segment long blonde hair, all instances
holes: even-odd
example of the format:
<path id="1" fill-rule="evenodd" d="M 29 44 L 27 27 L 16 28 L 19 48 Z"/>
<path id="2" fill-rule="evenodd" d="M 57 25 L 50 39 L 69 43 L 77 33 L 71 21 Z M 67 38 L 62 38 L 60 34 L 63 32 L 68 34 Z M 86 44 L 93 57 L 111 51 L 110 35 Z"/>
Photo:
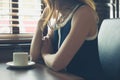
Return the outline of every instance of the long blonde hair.
<path id="1" fill-rule="evenodd" d="M 44 21 L 42 25 L 43 27 L 47 25 L 47 23 L 51 16 L 53 12 L 54 5 L 52 1 L 50 0 L 43 0 L 43 2 L 45 6 L 46 9 L 47 7 L 47 12 L 44 12 L 44 10 L 42 15 L 45 15 L 43 14 L 47 15 L 47 16 L 40 18 L 39 22 L 38 20 L 38 26 L 42 26 L 40 25 L 39 24 L 40 21 Z M 42 18 L 44 20 L 41 20 Z M 42 30 L 43 30 L 43 29 L 42 28 Z"/>
<path id="2" fill-rule="evenodd" d="M 46 26 L 53 12 L 54 8 L 54 1 L 56 0 L 44 0 L 42 1 L 46 4 L 45 5 L 48 9 L 48 14 L 47 12 L 48 15 L 45 19 L 44 24 L 43 22 L 43 26 Z M 88 5 L 94 10 L 96 10 L 95 4 L 93 0 L 77 0 L 75 1 L 81 2 Z"/>

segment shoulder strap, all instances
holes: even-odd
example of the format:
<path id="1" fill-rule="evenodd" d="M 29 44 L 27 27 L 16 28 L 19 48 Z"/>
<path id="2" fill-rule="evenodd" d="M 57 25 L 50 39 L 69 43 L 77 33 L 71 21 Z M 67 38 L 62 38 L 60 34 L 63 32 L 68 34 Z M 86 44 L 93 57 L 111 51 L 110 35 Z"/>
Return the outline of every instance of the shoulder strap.
<path id="1" fill-rule="evenodd" d="M 83 3 L 81 3 L 77 4 L 77 6 L 75 8 L 73 13 L 77 11 L 77 9 L 86 4 Z"/>

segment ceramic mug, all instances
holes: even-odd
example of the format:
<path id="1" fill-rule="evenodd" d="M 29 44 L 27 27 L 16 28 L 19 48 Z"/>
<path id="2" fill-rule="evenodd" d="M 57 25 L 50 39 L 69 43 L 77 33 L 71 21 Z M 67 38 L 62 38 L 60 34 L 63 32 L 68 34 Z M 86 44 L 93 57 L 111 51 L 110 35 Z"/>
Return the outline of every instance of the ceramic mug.
<path id="1" fill-rule="evenodd" d="M 15 66 L 27 66 L 29 61 L 33 60 L 32 59 L 30 55 L 29 56 L 28 52 L 13 52 L 13 62 Z"/>

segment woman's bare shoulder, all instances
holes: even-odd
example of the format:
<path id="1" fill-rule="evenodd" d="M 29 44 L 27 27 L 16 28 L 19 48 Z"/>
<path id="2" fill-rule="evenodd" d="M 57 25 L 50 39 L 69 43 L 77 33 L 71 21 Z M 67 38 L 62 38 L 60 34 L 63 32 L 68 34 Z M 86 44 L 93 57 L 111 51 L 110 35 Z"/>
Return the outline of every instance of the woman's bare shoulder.
<path id="1" fill-rule="evenodd" d="M 79 7 L 74 14 L 74 17 L 80 17 L 78 16 L 82 17 L 81 16 L 87 17 L 91 17 L 91 18 L 95 16 L 96 16 L 96 11 L 94 11 L 91 7 L 87 5 L 82 5 L 84 6 Z"/>
<path id="2" fill-rule="evenodd" d="M 91 8 L 91 7 L 87 5 L 82 5 L 84 6 L 79 7 L 75 12 L 73 16 L 73 21 L 77 21 L 75 20 L 79 21 L 82 20 L 83 22 L 83 19 L 88 21 L 92 21 L 90 20 L 97 22 L 98 18 L 96 11 Z"/>

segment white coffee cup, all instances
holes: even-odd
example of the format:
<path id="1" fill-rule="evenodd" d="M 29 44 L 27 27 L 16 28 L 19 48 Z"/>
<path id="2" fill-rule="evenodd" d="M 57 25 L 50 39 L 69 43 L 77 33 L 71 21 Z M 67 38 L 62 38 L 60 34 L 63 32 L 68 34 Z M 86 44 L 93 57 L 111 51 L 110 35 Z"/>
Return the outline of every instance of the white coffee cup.
<path id="1" fill-rule="evenodd" d="M 14 65 L 19 66 L 27 66 L 29 61 L 32 61 L 31 60 L 31 58 L 28 53 L 29 52 L 13 52 L 13 61 Z M 29 59 L 30 59 L 30 60 L 29 60 Z"/>

